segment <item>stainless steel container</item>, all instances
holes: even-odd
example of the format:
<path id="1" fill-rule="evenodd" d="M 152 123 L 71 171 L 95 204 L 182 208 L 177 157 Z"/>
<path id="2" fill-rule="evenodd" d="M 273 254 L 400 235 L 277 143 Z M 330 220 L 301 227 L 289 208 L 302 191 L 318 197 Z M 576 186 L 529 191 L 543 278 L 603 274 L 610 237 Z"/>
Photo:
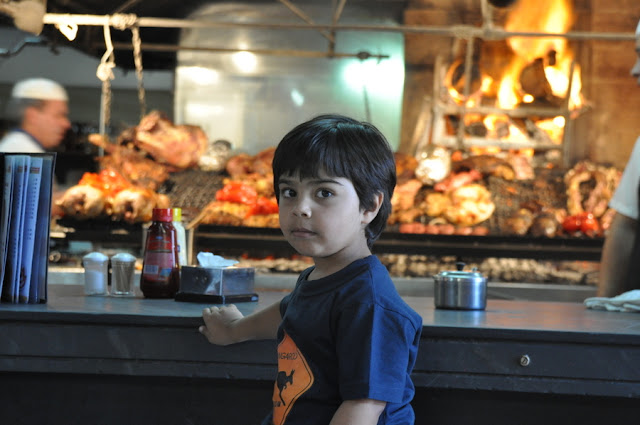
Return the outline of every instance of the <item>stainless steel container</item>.
<path id="1" fill-rule="evenodd" d="M 464 263 L 456 263 L 458 270 L 454 271 L 445 271 L 440 273 L 434 277 L 434 300 L 436 308 L 466 310 L 484 310 L 486 307 L 487 291 L 487 279 L 480 273 L 474 270 L 470 272 L 464 271 Z"/>
<path id="2" fill-rule="evenodd" d="M 180 292 L 189 293 L 215 295 L 236 295 L 252 293 L 254 291 L 255 269 L 251 267 L 242 267 L 210 268 L 191 266 L 183 266 L 181 269 Z"/>

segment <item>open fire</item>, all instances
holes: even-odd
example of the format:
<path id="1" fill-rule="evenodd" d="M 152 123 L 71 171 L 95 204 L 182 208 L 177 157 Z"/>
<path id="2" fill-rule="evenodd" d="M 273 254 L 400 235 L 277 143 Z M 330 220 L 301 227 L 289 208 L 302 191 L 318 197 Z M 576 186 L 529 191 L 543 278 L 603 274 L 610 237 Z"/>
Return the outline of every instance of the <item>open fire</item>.
<path id="1" fill-rule="evenodd" d="M 474 49 L 472 64 L 467 64 L 464 57 L 454 61 L 448 68 L 444 76 L 445 107 L 440 126 L 442 136 L 437 136 L 438 122 L 434 122 L 434 144 L 451 145 L 455 135 L 463 134 L 469 146 L 510 146 L 514 148 L 557 148 L 564 143 L 566 123 L 579 115 L 585 105 L 581 92 L 580 66 L 574 62 L 574 55 L 566 39 L 561 37 L 518 36 L 503 40 L 476 40 L 475 45 L 467 45 L 466 49 Z M 565 33 L 574 23 L 571 0 L 521 0 L 508 10 L 504 25 L 506 31 L 523 33 Z M 460 131 L 460 125 L 464 125 L 464 132 Z"/>

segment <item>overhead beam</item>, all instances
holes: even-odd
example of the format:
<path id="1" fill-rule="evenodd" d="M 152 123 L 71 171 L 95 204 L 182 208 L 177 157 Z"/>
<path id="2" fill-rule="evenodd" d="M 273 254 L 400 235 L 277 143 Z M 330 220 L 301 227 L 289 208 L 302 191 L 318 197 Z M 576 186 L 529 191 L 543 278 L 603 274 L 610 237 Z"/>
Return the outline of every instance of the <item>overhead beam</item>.
<path id="1" fill-rule="evenodd" d="M 552 37 L 565 38 L 571 40 L 628 41 L 635 41 L 636 37 L 635 33 L 627 32 L 597 32 L 571 31 L 564 33 L 534 32 L 507 31 L 500 28 L 485 29 L 467 25 L 439 26 L 378 25 L 350 25 L 271 23 L 219 22 L 163 18 L 137 17 L 136 24 L 140 27 L 171 28 L 252 28 L 278 30 L 288 29 L 295 30 L 356 31 L 391 32 L 395 33 L 436 35 L 460 38 L 506 39 L 512 37 Z M 118 15 L 84 15 L 47 13 L 44 17 L 44 24 L 53 24 L 76 23 L 77 25 L 102 26 L 106 24 L 112 25 Z"/>
<path id="2" fill-rule="evenodd" d="M 390 58 L 390 55 L 378 54 L 374 54 L 364 51 L 356 53 L 343 53 L 327 51 L 328 52 L 307 50 L 277 49 L 242 49 L 194 46 L 186 46 L 170 44 L 146 43 L 141 43 L 141 49 L 147 51 L 163 51 L 167 52 L 184 51 L 192 51 L 222 53 L 227 53 L 246 52 L 263 55 L 303 57 L 317 57 L 321 58 L 325 57 L 338 58 L 373 59 L 381 60 Z M 134 47 L 129 43 L 115 42 L 113 45 L 114 49 L 123 50 L 130 50 Z"/>

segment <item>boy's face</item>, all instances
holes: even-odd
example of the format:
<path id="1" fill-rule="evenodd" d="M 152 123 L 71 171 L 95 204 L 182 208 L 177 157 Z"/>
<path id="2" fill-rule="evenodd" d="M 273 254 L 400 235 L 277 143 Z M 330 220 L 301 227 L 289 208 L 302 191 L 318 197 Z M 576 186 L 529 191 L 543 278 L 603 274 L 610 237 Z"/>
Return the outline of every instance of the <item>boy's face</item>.
<path id="1" fill-rule="evenodd" d="M 640 85 L 640 22 L 636 31 L 636 53 L 637 57 L 636 62 L 634 66 L 631 70 L 631 75 L 636 78 L 638 79 L 638 85 Z"/>
<path id="2" fill-rule="evenodd" d="M 300 179 L 298 174 L 281 176 L 278 183 L 280 225 L 286 239 L 302 255 L 313 257 L 316 264 L 320 261 L 326 260 L 339 264 L 341 268 L 360 258 L 370 254 L 366 241 L 364 229 L 375 217 L 376 212 L 361 210 L 359 198 L 351 181 L 345 178 L 331 177 L 322 172 L 316 177 Z"/>

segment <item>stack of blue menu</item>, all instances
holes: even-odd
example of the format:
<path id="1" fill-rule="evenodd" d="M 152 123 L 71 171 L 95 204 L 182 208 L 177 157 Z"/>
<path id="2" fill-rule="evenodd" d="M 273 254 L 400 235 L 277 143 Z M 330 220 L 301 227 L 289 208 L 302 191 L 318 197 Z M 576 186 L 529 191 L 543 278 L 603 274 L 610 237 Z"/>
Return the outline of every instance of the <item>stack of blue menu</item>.
<path id="1" fill-rule="evenodd" d="M 0 153 L 0 163 L 2 167 L 0 178 L 2 193 L 0 212 L 0 298 L 1 302 L 22 303 L 45 303 L 47 298 L 47 280 L 52 196 L 56 153 Z"/>

